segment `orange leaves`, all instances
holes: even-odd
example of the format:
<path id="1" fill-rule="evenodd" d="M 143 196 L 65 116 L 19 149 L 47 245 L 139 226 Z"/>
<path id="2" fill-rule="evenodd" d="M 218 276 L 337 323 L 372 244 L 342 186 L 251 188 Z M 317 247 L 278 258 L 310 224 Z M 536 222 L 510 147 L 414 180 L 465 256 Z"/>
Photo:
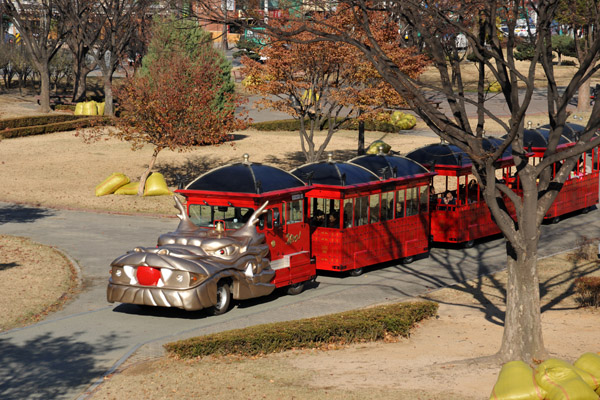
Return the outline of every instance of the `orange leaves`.
<path id="1" fill-rule="evenodd" d="M 234 114 L 238 101 L 231 93 L 221 93 L 222 73 L 216 53 L 207 52 L 204 57 L 194 60 L 180 51 L 171 51 L 168 55 L 155 60 L 148 68 L 148 74 L 131 78 L 118 90 L 121 107 L 121 116 L 116 123 L 121 130 L 113 135 L 131 142 L 134 149 L 149 143 L 158 148 L 168 148 L 172 150 L 183 150 L 190 146 L 201 144 L 216 144 L 227 140 L 230 132 L 244 128 L 244 121 L 236 118 Z"/>

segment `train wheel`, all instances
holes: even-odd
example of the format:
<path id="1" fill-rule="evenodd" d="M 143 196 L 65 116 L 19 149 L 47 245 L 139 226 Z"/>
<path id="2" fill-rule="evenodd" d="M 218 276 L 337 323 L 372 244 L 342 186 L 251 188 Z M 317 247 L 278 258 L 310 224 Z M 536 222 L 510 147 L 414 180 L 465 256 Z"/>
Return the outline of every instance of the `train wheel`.
<path id="1" fill-rule="evenodd" d="M 363 271 L 363 268 L 357 268 L 350 270 L 349 273 L 350 276 L 358 276 L 362 275 Z"/>
<path id="2" fill-rule="evenodd" d="M 474 240 L 470 240 L 464 243 L 464 248 L 472 248 L 474 246 L 475 242 Z"/>
<path id="3" fill-rule="evenodd" d="M 413 262 L 414 261 L 414 257 L 412 256 L 408 256 L 410 257 L 406 257 L 402 259 L 402 264 L 409 264 Z"/>
<path id="4" fill-rule="evenodd" d="M 287 292 L 288 295 L 297 295 L 301 293 L 304 289 L 304 282 L 300 282 L 292 285 L 288 287 Z"/>
<path id="5" fill-rule="evenodd" d="M 217 289 L 217 303 L 213 306 L 211 310 L 213 315 L 220 315 L 226 313 L 229 309 L 231 302 L 231 293 L 229 285 L 226 283 L 219 283 Z"/>

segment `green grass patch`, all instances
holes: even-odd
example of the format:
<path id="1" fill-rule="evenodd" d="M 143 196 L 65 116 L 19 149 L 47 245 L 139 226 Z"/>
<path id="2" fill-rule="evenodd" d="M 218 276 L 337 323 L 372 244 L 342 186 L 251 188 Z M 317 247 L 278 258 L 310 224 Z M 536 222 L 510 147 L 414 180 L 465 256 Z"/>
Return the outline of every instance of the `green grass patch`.
<path id="1" fill-rule="evenodd" d="M 292 131 L 297 132 L 300 128 L 300 121 L 295 119 L 288 119 L 284 120 L 279 120 L 262 122 L 258 122 L 251 124 L 251 128 L 260 131 Z M 370 121 L 365 121 L 365 130 L 369 131 L 390 132 L 399 132 L 399 128 L 390 122 Z M 352 119 L 342 125 L 341 129 L 358 130 L 358 122 L 356 119 Z M 322 129 L 328 129 L 328 124 L 327 122 Z M 309 124 L 309 120 L 306 120 L 305 124 Z"/>
<path id="2" fill-rule="evenodd" d="M 213 355 L 236 355 L 249 356 L 272 353 L 301 348 L 318 348 L 331 344 L 344 344 L 375 341 L 391 336 L 409 337 L 411 329 L 421 320 L 437 315 L 438 303 L 422 301 L 420 302 L 400 303 L 328 315 L 314 318 L 260 325 L 203 336 L 166 344 L 167 351 L 182 358 L 192 358 Z"/>

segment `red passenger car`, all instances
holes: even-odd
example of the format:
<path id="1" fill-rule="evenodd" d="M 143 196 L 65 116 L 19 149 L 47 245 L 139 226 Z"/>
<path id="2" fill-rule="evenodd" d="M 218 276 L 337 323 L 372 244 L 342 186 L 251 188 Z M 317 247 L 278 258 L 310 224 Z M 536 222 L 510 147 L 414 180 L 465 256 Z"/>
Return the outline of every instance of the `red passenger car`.
<path id="1" fill-rule="evenodd" d="M 559 193 L 543 219 L 558 222 L 562 215 L 581 210 L 585 213 L 599 202 L 599 174 L 600 169 L 599 150 L 598 146 L 588 152 L 583 153 L 574 169 L 570 173 Z M 574 145 L 574 142 L 578 140 L 578 135 L 584 131 L 584 127 L 577 124 L 566 124 L 557 150 L 566 149 Z M 543 158 L 547 145 L 550 127 L 546 125 L 535 130 L 545 139 L 545 145 L 528 144 L 533 154 L 533 162 L 537 163 Z M 562 163 L 558 162 L 553 166 L 553 175 L 559 171 Z M 600 138 L 597 134 L 594 139 L 600 143 Z"/>
<path id="2" fill-rule="evenodd" d="M 476 239 L 498 234 L 500 230 L 492 218 L 491 213 L 482 197 L 479 187 L 472 173 L 472 163 L 468 155 L 456 146 L 444 143 L 429 145 L 408 153 L 407 157 L 416 161 L 437 173 L 434 183 L 434 188 L 440 193 L 432 194 L 431 215 L 431 234 L 433 241 L 449 243 L 464 243 L 466 247 L 471 247 Z M 512 157 L 508 149 L 498 163 L 498 168 L 506 171 L 512 164 Z M 497 139 L 484 139 L 484 148 L 491 148 L 498 145 Z"/>
<path id="3" fill-rule="evenodd" d="M 304 181 L 311 187 L 306 194 L 308 201 L 308 216 L 310 220 L 312 253 L 318 270 L 348 271 L 353 275 L 360 275 L 363 267 L 395 259 L 412 260 L 413 256 L 428 252 L 428 188 L 432 174 L 420 165 L 418 171 L 410 170 L 407 174 L 396 165 L 387 163 L 388 156 L 368 156 L 380 158 L 391 173 L 389 177 L 381 179 L 370 171 L 358 164 L 362 161 L 356 158 L 353 163 L 333 161 L 330 156 L 329 160 L 304 165 L 290 172 Z M 416 165 L 413 161 L 405 160 L 407 164 Z"/>
<path id="4" fill-rule="evenodd" d="M 278 287 L 289 286 L 289 292 L 293 294 L 298 293 L 303 289 L 303 283 L 316 277 L 315 267 L 310 258 L 310 236 L 309 227 L 305 220 L 305 193 L 308 189 L 303 182 L 291 174 L 278 168 L 250 162 L 246 154 L 243 162 L 237 163 L 214 169 L 202 175 L 192 182 L 184 189 L 176 192 L 186 197 L 188 214 L 193 222 L 199 227 L 214 228 L 218 222 L 223 224 L 225 229 L 236 229 L 241 227 L 255 210 L 268 200 L 267 212 L 261 218 L 257 227 L 258 232 L 264 234 L 270 251 L 271 268 L 276 271 L 273 283 Z"/>

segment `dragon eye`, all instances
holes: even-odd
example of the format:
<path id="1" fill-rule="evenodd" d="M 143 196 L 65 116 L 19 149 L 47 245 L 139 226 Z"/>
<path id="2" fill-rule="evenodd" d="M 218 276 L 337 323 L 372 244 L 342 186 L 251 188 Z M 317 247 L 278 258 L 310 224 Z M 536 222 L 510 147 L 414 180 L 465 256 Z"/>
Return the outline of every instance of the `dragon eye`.
<path id="1" fill-rule="evenodd" d="M 218 249 L 216 249 L 209 253 L 213 255 L 214 256 L 220 257 L 229 256 L 235 253 L 237 249 L 235 246 L 229 245 L 228 246 L 222 247 Z"/>

